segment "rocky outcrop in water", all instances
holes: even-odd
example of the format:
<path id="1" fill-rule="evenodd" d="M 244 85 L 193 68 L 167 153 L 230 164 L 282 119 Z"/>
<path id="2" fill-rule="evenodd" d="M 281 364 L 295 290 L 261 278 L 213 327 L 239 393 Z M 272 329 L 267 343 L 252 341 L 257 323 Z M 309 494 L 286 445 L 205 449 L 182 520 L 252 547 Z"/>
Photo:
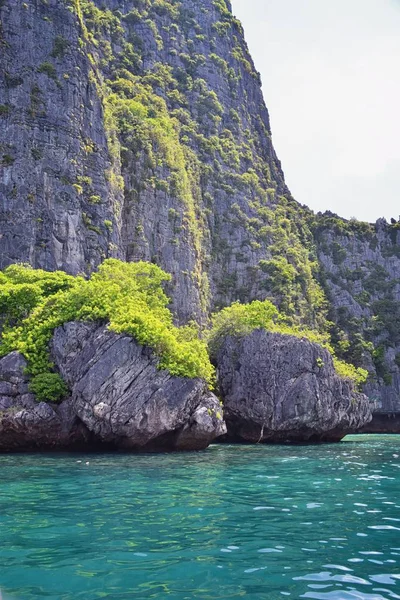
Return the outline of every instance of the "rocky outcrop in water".
<path id="1" fill-rule="evenodd" d="M 81 449 L 90 447 L 94 441 L 89 431 L 77 417 L 74 412 L 70 400 L 65 400 L 60 406 L 43 402 L 37 402 L 33 394 L 28 392 L 28 379 L 24 372 L 28 364 L 19 352 L 14 352 L 0 359 L 0 451 L 10 451 L 43 449 Z"/>
<path id="2" fill-rule="evenodd" d="M 105 447 L 132 450 L 159 451 L 204 449 L 217 437 L 227 432 L 222 409 L 218 400 L 201 380 L 173 377 L 167 372 L 157 370 L 157 361 L 149 350 L 140 346 L 130 337 L 109 332 L 105 326 L 80 323 L 68 323 L 55 331 L 52 347 L 53 358 L 71 390 L 71 396 L 59 406 L 46 403 L 38 403 L 33 395 L 28 393 L 28 381 L 24 371 L 27 363 L 22 356 L 15 352 L 0 360 L 0 450 L 80 448 L 87 450 Z"/>
<path id="3" fill-rule="evenodd" d="M 95 436 L 102 441 L 124 448 L 147 449 L 159 448 L 199 450 L 207 447 L 212 440 L 226 432 L 219 400 L 208 390 L 203 380 L 173 377 L 166 371 L 157 370 L 157 361 L 150 350 L 139 345 L 129 335 L 121 335 L 108 331 L 107 327 L 74 322 L 66 324 L 55 331 L 52 343 L 52 355 L 63 377 L 72 390 L 71 402 L 75 413 Z"/>
<path id="4" fill-rule="evenodd" d="M 294 337 L 260 330 L 256 330 L 243 338 L 229 336 L 224 341 L 218 353 L 217 360 L 219 388 L 224 401 L 225 417 L 228 429 L 227 439 L 236 441 L 265 442 L 339 441 L 348 433 L 356 431 L 372 419 L 368 398 L 355 391 L 351 382 L 342 379 L 336 374 L 330 353 L 317 344 Z"/>

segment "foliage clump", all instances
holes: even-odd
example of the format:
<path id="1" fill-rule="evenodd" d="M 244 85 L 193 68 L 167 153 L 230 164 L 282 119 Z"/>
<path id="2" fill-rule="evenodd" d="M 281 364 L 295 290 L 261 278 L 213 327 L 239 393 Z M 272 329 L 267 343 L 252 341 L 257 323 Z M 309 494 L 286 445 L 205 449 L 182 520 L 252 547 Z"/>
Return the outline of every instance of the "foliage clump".
<path id="1" fill-rule="evenodd" d="M 57 79 L 57 73 L 55 68 L 53 64 L 49 62 L 45 62 L 40 65 L 38 69 L 38 73 L 43 73 L 45 74 L 50 78 L 56 81 Z"/>
<path id="2" fill-rule="evenodd" d="M 13 265 L 0 274 L 0 316 L 3 329 L 0 345 L 0 357 L 15 350 L 22 353 L 28 361 L 28 372 L 32 376 L 31 389 L 42 400 L 59 401 L 66 393 L 65 385 L 54 369 L 49 353 L 48 346 L 55 328 L 69 321 L 75 320 L 108 322 L 110 330 L 131 335 L 141 344 L 151 347 L 159 359 L 159 368 L 169 370 L 172 375 L 187 377 L 200 377 L 212 384 L 214 370 L 209 360 L 206 344 L 199 339 L 195 330 L 190 327 L 174 327 L 172 314 L 168 308 L 169 300 L 163 290 L 163 284 L 170 280 L 170 276 L 155 265 L 143 262 L 127 264 L 115 259 L 107 259 L 88 281 L 81 277 L 73 277 L 60 272 L 50 273 L 33 269 L 25 265 Z"/>
<path id="3" fill-rule="evenodd" d="M 32 379 L 29 385 L 29 391 L 35 394 L 37 401 L 47 401 L 60 402 L 68 393 L 68 388 L 64 381 L 57 373 L 49 372 L 45 373 L 41 373 Z"/>
<path id="4" fill-rule="evenodd" d="M 328 335 L 288 323 L 287 318 L 280 314 L 277 308 L 269 301 L 255 301 L 248 304 L 241 304 L 237 302 L 215 314 L 213 318 L 212 328 L 209 334 L 209 344 L 211 356 L 215 358 L 217 352 L 225 336 L 230 335 L 238 337 L 247 335 L 256 329 L 260 329 L 306 339 L 325 348 L 331 353 L 336 371 L 339 376 L 352 380 L 355 384 L 360 385 L 366 382 L 368 373 L 365 369 L 357 368 L 350 364 L 338 359 L 335 355 Z"/>

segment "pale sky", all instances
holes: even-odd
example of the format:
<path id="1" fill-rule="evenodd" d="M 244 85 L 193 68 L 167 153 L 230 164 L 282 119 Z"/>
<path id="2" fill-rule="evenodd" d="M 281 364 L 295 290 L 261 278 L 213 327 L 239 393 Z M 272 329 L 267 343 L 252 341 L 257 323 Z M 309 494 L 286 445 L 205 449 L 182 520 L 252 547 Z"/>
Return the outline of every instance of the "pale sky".
<path id="1" fill-rule="evenodd" d="M 331 210 L 346 218 L 355 217 L 373 222 L 381 216 L 398 218 L 400 214 L 400 0 L 232 0 L 233 10 L 243 23 L 248 44 L 263 82 L 264 95 L 270 114 L 274 145 L 282 164 L 288 185 L 295 199 L 317 211 Z"/>

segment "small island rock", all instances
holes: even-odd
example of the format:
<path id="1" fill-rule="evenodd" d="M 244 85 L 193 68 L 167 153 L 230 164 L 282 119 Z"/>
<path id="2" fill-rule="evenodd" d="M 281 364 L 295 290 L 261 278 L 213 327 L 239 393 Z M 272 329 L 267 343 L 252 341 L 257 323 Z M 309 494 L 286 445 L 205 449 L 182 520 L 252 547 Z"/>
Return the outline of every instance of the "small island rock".
<path id="1" fill-rule="evenodd" d="M 94 450 L 103 448 L 150 451 L 203 450 L 216 438 L 227 432 L 220 403 L 203 380 L 171 376 L 168 372 L 157 369 L 157 359 L 149 349 L 141 346 L 130 336 L 113 333 L 104 325 L 73 322 L 58 328 L 51 343 L 52 358 L 71 390 L 71 396 L 58 405 L 36 401 L 35 396 L 28 391 L 29 379 L 26 374 L 27 362 L 21 354 L 14 351 L 0 360 L 0 451 L 64 449 Z"/>
<path id="2" fill-rule="evenodd" d="M 75 413 L 98 440 L 121 448 L 141 450 L 200 450 L 205 448 L 217 437 L 225 433 L 226 429 L 219 400 L 209 391 L 204 380 L 171 376 L 170 372 L 157 369 L 157 359 L 150 349 L 140 346 L 131 336 L 112 332 L 102 325 L 73 322 L 60 327 L 55 331 L 51 346 L 53 359 L 72 392 L 71 402 Z"/>
<path id="3" fill-rule="evenodd" d="M 347 434 L 358 430 L 370 421 L 372 417 L 369 402 L 366 396 L 356 391 L 352 382 L 341 378 L 335 372 L 331 354 L 319 345 L 306 340 L 259 329 L 242 338 L 229 336 L 224 339 L 217 356 L 218 380 L 224 404 L 224 412 L 228 430 L 227 440 L 249 442 L 276 442 L 339 441 Z"/>

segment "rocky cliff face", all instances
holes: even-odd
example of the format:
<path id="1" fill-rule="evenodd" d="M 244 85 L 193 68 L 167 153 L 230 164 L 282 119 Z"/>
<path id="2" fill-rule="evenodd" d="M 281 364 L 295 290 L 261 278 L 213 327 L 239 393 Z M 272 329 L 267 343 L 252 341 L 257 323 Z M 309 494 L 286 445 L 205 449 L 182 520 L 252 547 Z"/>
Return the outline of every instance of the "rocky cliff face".
<path id="1" fill-rule="evenodd" d="M 170 291 L 177 320 L 206 322 L 211 309 L 237 301 L 272 298 L 291 319 L 318 328 L 326 327 L 329 295 L 332 318 L 340 320 L 337 343 L 350 336 L 350 354 L 358 352 L 357 335 L 374 343 L 379 353 L 363 348 L 359 363 L 368 365 L 378 380 L 367 388 L 372 397 L 383 395 L 385 405 L 400 408 L 397 356 L 398 343 L 392 319 L 374 317 L 399 311 L 397 284 L 399 238 L 395 226 L 379 225 L 377 230 L 334 225 L 328 219 L 315 216 L 291 198 L 271 141 L 269 117 L 262 95 L 260 79 L 249 54 L 240 23 L 233 16 L 227 0 L 30 0 L 26 2 L 0 1 L 0 268 L 17 261 L 29 262 L 36 267 L 88 273 L 110 255 L 130 261 L 144 259 L 158 264 L 174 275 Z M 371 292 L 365 287 L 372 276 L 386 285 Z M 367 320 L 353 327 L 353 320 Z"/>
<path id="2" fill-rule="evenodd" d="M 52 270 L 59 268 L 73 273 L 84 272 L 94 267 L 104 256 L 121 252 L 119 231 L 105 225 L 105 221 L 115 223 L 115 213 L 121 204 L 122 193 L 107 176 L 113 171 L 104 124 L 102 101 L 90 79 L 91 67 L 88 56 L 79 44 L 80 30 L 76 15 L 65 2 L 16 2 L 1 2 L 0 53 L 1 57 L 0 92 L 0 165 L 1 222 L 0 263 L 1 267 L 13 262 L 23 261 Z"/>
<path id="3" fill-rule="evenodd" d="M 241 26 L 224 0 L 141 1 L 33 0 L 15 5 L 11 0 L 1 0 L 1 71 L 0 80 L 1 214 L 0 267 L 16 261 L 27 261 L 37 267 L 64 269 L 72 273 L 91 271 L 105 256 L 117 256 L 129 260 L 144 259 L 156 262 L 174 274 L 173 301 L 180 320 L 204 319 L 210 308 L 238 299 L 245 301 L 273 293 L 280 305 L 312 324 L 317 323 L 322 294 L 313 276 L 312 239 L 306 223 L 295 212 L 272 144 L 268 113 L 263 100 L 259 76 L 248 53 Z"/>
<path id="4" fill-rule="evenodd" d="M 349 361 L 368 369 L 371 375 L 370 380 L 365 387 L 365 391 L 374 403 L 376 411 L 386 413 L 400 412 L 400 223 L 394 221 L 390 224 L 381 219 L 374 225 L 343 221 L 330 213 L 319 217 L 315 229 L 318 254 L 322 266 L 321 278 L 330 303 L 330 318 L 335 323 L 334 336 L 339 353 Z"/>

